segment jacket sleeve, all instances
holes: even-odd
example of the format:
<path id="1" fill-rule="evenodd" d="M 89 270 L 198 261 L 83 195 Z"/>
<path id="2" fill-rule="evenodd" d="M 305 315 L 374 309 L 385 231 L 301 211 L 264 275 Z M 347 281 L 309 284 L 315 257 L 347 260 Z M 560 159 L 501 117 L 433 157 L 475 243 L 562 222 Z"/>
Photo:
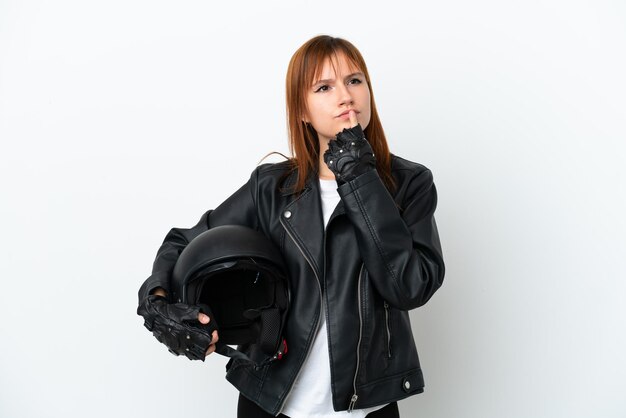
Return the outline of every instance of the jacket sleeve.
<path id="1" fill-rule="evenodd" d="M 369 275 L 376 289 L 387 302 L 399 309 L 408 310 L 421 306 L 426 303 L 441 285 L 444 277 L 444 264 L 440 242 L 434 216 L 437 200 L 437 195 L 431 171 L 422 166 L 413 173 L 405 189 L 399 192 L 404 196 L 400 210 L 374 169 L 339 187 L 338 191 L 343 202 L 346 212 L 354 227 L 360 252 Z"/>
<path id="2" fill-rule="evenodd" d="M 215 209 L 204 213 L 197 224 L 190 228 L 174 228 L 169 231 L 159 249 L 155 260 L 153 264 L 152 273 L 144 282 L 138 291 L 139 303 L 157 287 L 162 287 L 169 293 L 171 274 L 181 252 L 191 240 L 212 227 L 229 224 L 247 226 L 254 229 L 258 229 L 255 194 L 258 174 L 258 169 L 253 172 L 249 181 Z"/>

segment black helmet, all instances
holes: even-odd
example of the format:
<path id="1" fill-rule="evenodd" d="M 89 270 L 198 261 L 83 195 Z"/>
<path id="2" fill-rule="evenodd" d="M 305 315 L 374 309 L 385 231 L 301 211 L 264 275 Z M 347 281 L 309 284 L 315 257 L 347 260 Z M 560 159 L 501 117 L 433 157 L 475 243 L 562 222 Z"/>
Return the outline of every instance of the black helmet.
<path id="1" fill-rule="evenodd" d="M 181 253 L 173 269 L 171 287 L 173 300 L 191 305 L 208 305 L 212 314 L 211 320 L 218 326 L 219 340 L 216 346 L 216 352 L 234 358 L 241 358 L 258 364 L 280 359 L 286 352 L 287 346 L 282 334 L 289 304 L 289 286 L 285 267 L 280 253 L 273 243 L 260 232 L 241 225 L 225 225 L 213 228 L 200 234 L 189 243 Z M 249 356 L 227 345 L 238 345 L 240 350 L 249 352 Z"/>

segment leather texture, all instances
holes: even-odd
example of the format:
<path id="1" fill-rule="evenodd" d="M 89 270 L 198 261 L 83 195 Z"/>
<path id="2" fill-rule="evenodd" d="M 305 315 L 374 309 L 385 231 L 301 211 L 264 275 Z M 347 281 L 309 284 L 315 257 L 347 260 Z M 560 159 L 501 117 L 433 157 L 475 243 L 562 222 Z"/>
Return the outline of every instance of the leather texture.
<path id="1" fill-rule="evenodd" d="M 212 340 L 212 333 L 217 327 L 214 320 L 205 325 L 196 320 L 200 311 L 212 317 L 208 306 L 199 307 L 181 303 L 169 304 L 166 298 L 155 295 L 148 295 L 143 299 L 136 312 L 143 317 L 145 327 L 152 332 L 157 340 L 167 346 L 168 350 L 176 356 L 184 355 L 191 360 L 205 360 L 205 354 Z"/>
<path id="2" fill-rule="evenodd" d="M 214 210 L 208 210 L 192 228 L 174 228 L 167 234 L 154 262 L 153 273 L 144 283 L 139 292 L 140 299 L 157 287 L 168 289 L 168 279 L 178 256 L 187 243 L 200 233 L 218 225 L 240 224 L 262 231 L 280 250 L 287 266 L 291 289 L 291 304 L 284 334 L 289 345 L 289 353 L 281 360 L 257 369 L 244 361 L 232 360 L 227 366 L 227 379 L 244 395 L 272 415 L 278 414 L 306 357 L 323 314 L 327 322 L 332 384 L 333 406 L 337 411 L 378 405 L 395 401 L 423 391 L 424 381 L 407 311 L 426 303 L 443 283 L 444 263 L 434 215 L 437 202 L 437 195 L 431 172 L 424 166 L 392 155 L 392 174 L 397 187 L 391 195 L 374 168 L 337 187 L 341 199 L 324 229 L 317 172 L 312 174 L 301 193 L 293 193 L 297 172 L 287 173 L 289 162 L 261 165 L 254 170 L 248 182 Z M 254 346 L 248 354 L 254 358 Z"/>
<path id="3" fill-rule="evenodd" d="M 344 129 L 333 139 L 329 141 L 329 146 L 324 155 L 324 160 L 329 169 L 334 173 L 337 183 L 341 185 L 369 171 L 373 170 L 376 166 L 376 162 L 373 151 L 362 130 L 361 126 L 359 124 L 349 129 Z"/>

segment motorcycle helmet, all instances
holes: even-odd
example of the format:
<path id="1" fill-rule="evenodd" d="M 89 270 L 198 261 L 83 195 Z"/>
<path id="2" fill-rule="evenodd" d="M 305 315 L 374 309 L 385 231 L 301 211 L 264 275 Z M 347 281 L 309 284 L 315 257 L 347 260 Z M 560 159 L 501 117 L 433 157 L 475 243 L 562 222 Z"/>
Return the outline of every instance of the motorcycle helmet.
<path id="1" fill-rule="evenodd" d="M 225 225 L 212 228 L 193 239 L 182 251 L 173 269 L 171 282 L 172 300 L 192 305 L 207 305 L 218 328 L 219 340 L 216 346 L 216 352 L 229 357 L 247 360 L 257 364 L 269 362 L 282 358 L 287 350 L 287 344 L 282 335 L 289 305 L 289 285 L 285 267 L 280 252 L 265 235 L 248 227 L 237 225 Z M 237 349 L 228 346 L 237 345 Z"/>

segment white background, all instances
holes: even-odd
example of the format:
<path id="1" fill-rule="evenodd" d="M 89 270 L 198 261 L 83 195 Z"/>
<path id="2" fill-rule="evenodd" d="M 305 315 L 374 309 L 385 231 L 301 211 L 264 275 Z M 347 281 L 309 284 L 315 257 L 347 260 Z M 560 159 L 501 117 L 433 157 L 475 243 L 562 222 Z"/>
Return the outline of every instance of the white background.
<path id="1" fill-rule="evenodd" d="M 624 1 L 488 1 L 384 2 L 288 1 L 277 2 L 0 0 L 0 292 L 0 417 L 233 417 L 237 393 L 224 379 L 225 357 L 212 356 L 204 363 L 174 357 L 147 332 L 135 312 L 137 290 L 148 274 L 160 243 L 171 226 L 189 227 L 239 187 L 267 151 L 287 151 L 283 80 L 291 54 L 308 39 L 321 33 L 344 37 L 359 47 L 368 64 L 380 113 L 393 152 L 431 167 L 439 192 L 438 220 L 447 268 L 445 284 L 426 306 L 411 313 L 426 380 L 426 392 L 399 403 L 403 418 L 626 417 L 626 303 L 625 221 L 626 7 Z"/>

